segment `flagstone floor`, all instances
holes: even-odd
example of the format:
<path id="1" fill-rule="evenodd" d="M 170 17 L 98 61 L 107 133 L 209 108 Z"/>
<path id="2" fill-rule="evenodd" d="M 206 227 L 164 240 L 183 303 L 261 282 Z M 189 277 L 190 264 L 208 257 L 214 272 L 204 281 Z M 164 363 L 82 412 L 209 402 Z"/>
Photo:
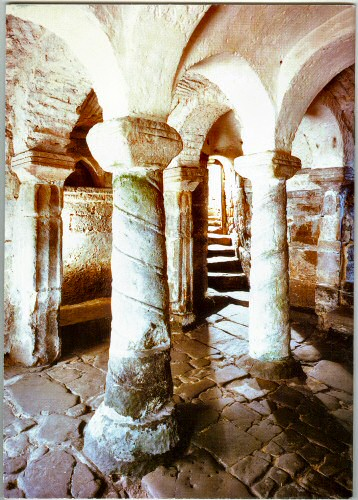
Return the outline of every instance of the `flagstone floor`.
<path id="1" fill-rule="evenodd" d="M 353 358 L 353 343 L 351 338 L 332 332 L 324 339 L 315 329 L 314 324 L 303 324 L 299 315 L 293 320 L 291 346 L 294 356 L 301 361 L 305 377 L 279 382 L 267 381 L 251 377 L 246 371 L 244 362 L 247 354 L 248 292 L 212 293 L 212 313 L 188 333 L 172 333 L 172 370 L 179 425 L 182 436 L 181 445 L 169 462 L 146 475 L 141 482 L 117 477 L 107 478 L 82 454 L 84 428 L 103 398 L 108 358 L 109 340 L 85 347 L 74 345 L 56 365 L 40 368 L 5 367 L 4 384 L 4 498 L 10 498 L 311 498 L 347 498 L 352 496 Z"/>

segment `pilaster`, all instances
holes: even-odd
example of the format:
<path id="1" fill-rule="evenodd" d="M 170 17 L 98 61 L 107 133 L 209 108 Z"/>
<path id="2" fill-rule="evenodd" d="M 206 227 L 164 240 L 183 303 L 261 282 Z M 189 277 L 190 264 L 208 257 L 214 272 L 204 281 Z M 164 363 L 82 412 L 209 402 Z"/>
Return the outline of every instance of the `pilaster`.
<path id="1" fill-rule="evenodd" d="M 68 156 L 31 150 L 15 156 L 12 161 L 12 168 L 19 178 L 21 182 L 16 211 L 13 241 L 14 260 L 13 297 L 15 305 L 15 334 L 11 341 L 10 358 L 16 362 L 29 366 L 51 363 L 60 356 L 60 342 L 58 322 L 58 316 L 61 299 L 62 259 L 62 227 L 61 212 L 63 204 L 63 184 L 66 178 L 74 169 L 74 160 Z"/>

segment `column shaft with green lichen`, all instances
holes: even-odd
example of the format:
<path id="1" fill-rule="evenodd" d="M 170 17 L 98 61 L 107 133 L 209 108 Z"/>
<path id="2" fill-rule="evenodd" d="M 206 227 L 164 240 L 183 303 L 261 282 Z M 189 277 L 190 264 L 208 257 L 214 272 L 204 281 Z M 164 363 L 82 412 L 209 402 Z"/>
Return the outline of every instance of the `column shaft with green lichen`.
<path id="1" fill-rule="evenodd" d="M 90 133 L 88 140 L 92 153 L 104 169 L 113 172 L 113 195 L 112 298 L 112 329 L 105 399 L 90 422 L 85 437 L 85 452 L 104 473 L 142 474 L 153 466 L 158 458 L 176 445 L 178 438 L 172 398 L 172 382 L 170 368 L 169 301 L 166 269 L 165 222 L 163 191 L 163 169 L 181 149 L 181 141 L 179 135 L 165 123 L 127 117 L 97 125 Z"/>

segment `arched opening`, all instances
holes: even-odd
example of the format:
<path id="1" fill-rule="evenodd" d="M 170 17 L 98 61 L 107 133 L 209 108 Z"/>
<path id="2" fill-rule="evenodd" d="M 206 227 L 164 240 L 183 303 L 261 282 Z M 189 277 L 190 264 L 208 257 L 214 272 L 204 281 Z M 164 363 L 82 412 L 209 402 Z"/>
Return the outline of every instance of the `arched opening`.
<path id="1" fill-rule="evenodd" d="M 74 172 L 68 176 L 64 183 L 64 187 L 94 187 L 95 183 L 89 170 L 87 165 L 83 161 L 79 161 L 76 165 Z"/>
<path id="2" fill-rule="evenodd" d="M 102 112 L 95 93 L 92 89 L 79 109 L 80 115 L 71 135 L 71 142 L 69 148 L 74 157 L 78 158 L 74 171 L 69 175 L 64 184 L 64 204 L 62 213 L 63 229 L 62 249 L 63 259 L 62 299 L 60 313 L 62 351 L 64 355 L 78 345 L 96 343 L 109 337 L 111 316 L 111 284 L 112 216 L 113 192 L 111 184 L 111 176 L 104 172 L 92 156 L 86 143 L 86 136 L 92 126 L 102 121 Z"/>

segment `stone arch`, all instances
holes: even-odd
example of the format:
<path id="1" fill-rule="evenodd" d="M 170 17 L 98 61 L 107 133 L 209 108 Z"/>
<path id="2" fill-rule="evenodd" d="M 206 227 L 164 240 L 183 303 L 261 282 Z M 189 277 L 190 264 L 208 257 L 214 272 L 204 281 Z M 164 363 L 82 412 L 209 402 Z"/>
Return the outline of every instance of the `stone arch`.
<path id="1" fill-rule="evenodd" d="M 344 163 L 344 147 L 342 134 L 338 123 L 332 111 L 329 107 L 322 103 L 321 99 L 317 99 L 311 104 L 303 118 L 297 130 L 292 146 L 292 155 L 300 157 L 302 164 L 302 168 L 314 168 L 343 167 Z"/>
<path id="2" fill-rule="evenodd" d="M 168 124 L 177 130 L 182 138 L 184 146 L 182 152 L 172 161 L 171 165 L 199 166 L 200 162 L 200 154 L 207 134 L 210 129 L 217 119 L 231 109 L 228 100 L 217 86 L 201 75 L 193 72 L 184 76 L 177 85 L 172 104 L 172 110 L 168 118 Z"/>
<path id="3" fill-rule="evenodd" d="M 276 125 L 276 148 L 289 152 L 297 129 L 307 108 L 320 91 L 339 73 L 354 63 L 354 44 L 355 24 L 349 8 L 332 18 L 321 26 L 310 33 L 296 44 L 282 63 L 278 78 L 277 97 L 277 105 L 278 113 Z"/>
<path id="4" fill-rule="evenodd" d="M 7 8 L 8 13 L 30 22 L 42 26 L 59 37 L 66 45 L 85 68 L 92 82 L 100 104 L 104 111 L 105 119 L 128 115 L 127 85 L 117 62 L 112 46 L 99 21 L 89 7 L 85 8 L 80 5 L 51 5 L 47 6 L 25 5 L 12 5 Z"/>
<path id="5" fill-rule="evenodd" d="M 91 84 L 83 67 L 58 37 L 39 26 L 34 25 L 13 16 L 8 16 L 7 26 L 8 30 L 7 71 L 8 81 L 6 106 L 8 111 L 7 130 L 7 137 L 11 142 L 11 156 L 33 149 L 59 154 L 66 154 L 68 145 L 70 141 L 70 134 L 78 119 L 78 110 L 91 89 Z M 52 82 L 53 87 L 48 89 L 48 81 Z M 18 51 L 21 46 L 20 57 Z"/>
<path id="6" fill-rule="evenodd" d="M 274 107 L 267 91 L 257 73 L 245 59 L 236 55 L 224 53 L 209 58 L 193 66 L 187 73 L 194 72 L 204 77 L 218 87 L 227 100 L 230 108 L 234 110 L 236 116 L 242 127 L 243 152 L 246 154 L 273 149 L 274 145 L 275 115 Z"/>

